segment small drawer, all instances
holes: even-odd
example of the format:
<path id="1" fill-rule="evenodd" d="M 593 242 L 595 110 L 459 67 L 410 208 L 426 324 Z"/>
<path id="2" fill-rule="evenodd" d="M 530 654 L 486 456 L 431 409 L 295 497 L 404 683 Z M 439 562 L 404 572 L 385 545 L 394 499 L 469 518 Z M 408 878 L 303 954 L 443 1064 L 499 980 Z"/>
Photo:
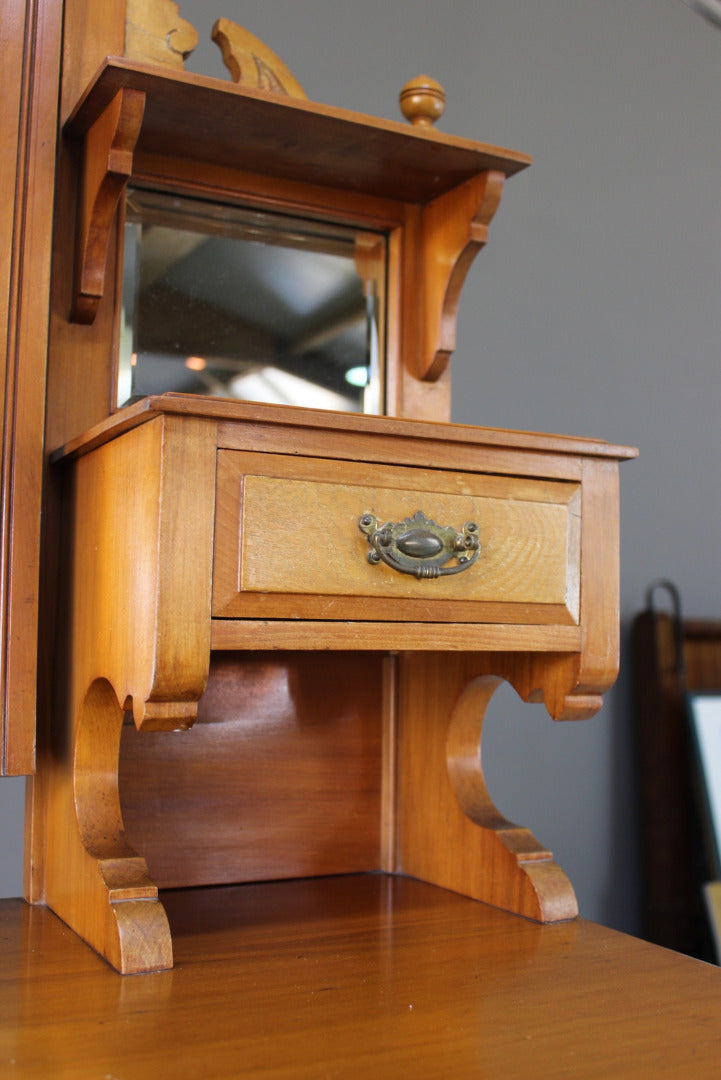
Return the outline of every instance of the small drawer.
<path id="1" fill-rule="evenodd" d="M 225 450 L 218 454 L 213 600 L 213 615 L 224 618 L 382 620 L 577 624 L 579 615 L 580 484 L 574 483 Z M 461 532 L 466 522 L 475 523 L 481 548 L 473 563 L 453 572 L 421 578 L 380 561 L 368 561 L 372 548 L 360 522 L 364 516 L 399 525 L 419 513 L 434 523 Z M 418 520 L 397 531 L 412 536 L 402 544 L 407 550 L 434 543 Z M 444 570 L 460 566 L 454 554 Z"/>

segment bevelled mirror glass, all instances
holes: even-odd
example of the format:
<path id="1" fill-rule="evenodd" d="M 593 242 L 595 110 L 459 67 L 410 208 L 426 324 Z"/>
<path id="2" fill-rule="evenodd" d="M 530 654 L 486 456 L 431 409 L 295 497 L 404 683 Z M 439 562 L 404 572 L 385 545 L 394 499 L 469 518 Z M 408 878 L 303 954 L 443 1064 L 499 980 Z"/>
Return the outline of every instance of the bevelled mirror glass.
<path id="1" fill-rule="evenodd" d="M 122 317 L 116 402 L 120 406 L 139 397 L 173 391 L 319 408 L 372 413 L 382 412 L 386 243 L 383 235 L 301 218 L 134 188 L 127 196 L 124 256 Z"/>

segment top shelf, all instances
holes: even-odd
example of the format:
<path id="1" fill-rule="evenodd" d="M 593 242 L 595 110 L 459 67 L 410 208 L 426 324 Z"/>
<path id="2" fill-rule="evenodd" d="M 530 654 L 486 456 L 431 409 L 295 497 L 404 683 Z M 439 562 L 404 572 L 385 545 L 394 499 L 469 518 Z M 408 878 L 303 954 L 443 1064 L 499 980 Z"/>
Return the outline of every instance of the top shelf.
<path id="1" fill-rule="evenodd" d="M 187 159 L 411 203 L 425 203 L 490 169 L 512 176 L 532 163 L 527 155 L 395 121 L 384 120 L 307 101 L 244 89 L 233 83 L 108 56 L 65 124 L 65 133 L 81 139 L 120 90 L 130 88 L 146 94 L 145 112 L 136 151 Z"/>

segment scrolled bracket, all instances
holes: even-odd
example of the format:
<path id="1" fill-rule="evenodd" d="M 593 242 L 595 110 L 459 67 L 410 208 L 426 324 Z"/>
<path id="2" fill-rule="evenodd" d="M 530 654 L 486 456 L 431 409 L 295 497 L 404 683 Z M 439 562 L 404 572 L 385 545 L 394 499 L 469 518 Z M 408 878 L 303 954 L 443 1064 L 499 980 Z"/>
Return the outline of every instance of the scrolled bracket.
<path id="1" fill-rule="evenodd" d="M 76 245 L 76 272 L 71 321 L 86 324 L 92 324 L 104 293 L 108 250 L 118 203 L 132 173 L 134 149 L 141 129 L 145 104 L 145 92 L 126 88 L 119 91 L 86 134 L 83 153 L 81 194 Z"/>
<path id="2" fill-rule="evenodd" d="M 460 531 L 452 527 L 441 526 L 426 517 L 420 509 L 415 515 L 397 523 L 388 522 L 380 526 L 377 518 L 371 513 L 364 513 L 359 520 L 359 527 L 366 536 L 370 549 L 367 560 L 373 564 L 383 562 L 394 570 L 413 575 L 419 579 L 431 579 L 456 574 L 468 569 L 477 559 L 480 552 L 478 525 L 474 522 L 466 522 Z M 454 557 L 457 561 L 451 565 L 447 565 Z"/>
<path id="3" fill-rule="evenodd" d="M 425 339 L 416 359 L 416 377 L 433 383 L 442 375 L 456 346 L 456 329 L 458 305 L 465 278 L 477 253 L 487 242 L 489 225 L 500 203 L 506 175 L 496 170 L 487 170 L 461 186 L 453 189 L 429 203 L 422 211 L 422 278 L 418 287 L 425 300 Z"/>

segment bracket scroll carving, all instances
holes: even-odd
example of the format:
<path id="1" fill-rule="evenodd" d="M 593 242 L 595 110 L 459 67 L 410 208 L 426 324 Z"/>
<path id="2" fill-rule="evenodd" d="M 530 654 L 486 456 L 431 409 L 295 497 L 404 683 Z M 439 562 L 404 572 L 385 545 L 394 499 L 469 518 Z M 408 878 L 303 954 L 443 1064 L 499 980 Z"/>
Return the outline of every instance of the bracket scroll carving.
<path id="1" fill-rule="evenodd" d="M 401 698 L 399 706 L 399 827 L 398 864 L 403 872 L 542 923 L 574 919 L 578 912 L 574 889 L 565 874 L 528 828 L 512 824 L 497 810 L 487 790 L 481 761 L 481 733 L 486 710 L 495 690 L 504 679 L 515 684 L 512 655 L 506 671 L 505 654 L 467 655 L 435 657 L 406 655 L 401 660 Z"/>
<path id="2" fill-rule="evenodd" d="M 93 322 L 104 292 L 108 249 L 114 219 L 119 200 L 132 173 L 134 149 L 141 129 L 145 104 L 145 93 L 126 88 L 119 91 L 87 132 L 84 142 L 81 191 L 76 243 L 76 275 L 71 320 L 88 325 Z"/>
<path id="3" fill-rule="evenodd" d="M 186 59 L 198 45 L 198 35 L 193 25 L 179 15 L 179 6 L 172 0 L 126 0 L 125 57 L 143 62 L 160 63 L 182 70 Z"/>
<path id="4" fill-rule="evenodd" d="M 73 766 L 73 799 L 77 830 L 61 799 L 56 802 L 55 811 L 64 827 L 64 874 L 72 873 L 75 891 L 61 888 L 55 910 L 122 974 L 163 970 L 173 966 L 171 934 L 167 918 L 145 860 L 129 844 L 125 835 L 118 785 L 117 769 L 123 713 L 112 686 L 105 679 L 97 679 L 90 687 L 79 712 L 74 743 Z M 49 866 L 51 892 L 54 885 L 55 867 Z M 77 893 L 83 897 L 83 903 L 76 902 Z"/>
<path id="5" fill-rule="evenodd" d="M 221 49 L 223 61 L 228 69 L 234 82 L 247 89 L 256 89 L 307 100 L 307 95 L 285 64 L 263 42 L 241 26 L 226 18 L 219 18 L 213 26 L 212 38 Z"/>
<path id="6" fill-rule="evenodd" d="M 457 310 L 461 292 L 467 273 L 477 253 L 487 242 L 489 225 L 500 203 L 506 175 L 496 170 L 487 170 L 461 186 L 453 189 L 425 206 L 422 213 L 422 267 L 423 279 L 419 284 L 419 294 L 425 297 L 425 336 L 417 358 L 418 367 L 414 374 L 420 379 L 435 382 L 442 374 L 456 345 Z"/>
<path id="7" fill-rule="evenodd" d="M 493 676 L 481 676 L 471 681 L 461 694 L 452 712 L 447 733 L 446 752 L 448 776 L 459 805 L 468 820 L 483 830 L 485 848 L 495 851 L 496 867 L 505 866 L 505 871 L 486 880 L 486 898 L 490 903 L 506 908 L 517 902 L 521 913 L 543 921 L 557 921 L 575 917 L 578 913 L 575 895 L 569 881 L 553 860 L 552 853 L 542 846 L 528 828 L 515 825 L 501 815 L 491 800 L 483 774 L 481 750 L 481 732 L 486 709 L 494 692 L 502 680 Z"/>
<path id="8" fill-rule="evenodd" d="M 493 694 L 502 680 L 494 676 L 481 676 L 471 680 L 462 692 L 451 713 L 446 739 L 446 764 L 451 787 L 467 821 L 478 827 L 481 833 L 480 845 L 498 868 L 496 874 L 484 875 L 484 900 L 507 909 L 517 907 L 518 913 L 545 922 L 574 918 L 578 912 L 574 891 L 566 876 L 553 860 L 552 853 L 543 847 L 528 828 L 513 824 L 500 813 L 492 801 L 487 788 L 482 766 L 481 733 L 486 710 Z"/>

